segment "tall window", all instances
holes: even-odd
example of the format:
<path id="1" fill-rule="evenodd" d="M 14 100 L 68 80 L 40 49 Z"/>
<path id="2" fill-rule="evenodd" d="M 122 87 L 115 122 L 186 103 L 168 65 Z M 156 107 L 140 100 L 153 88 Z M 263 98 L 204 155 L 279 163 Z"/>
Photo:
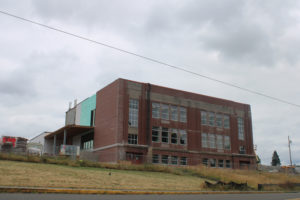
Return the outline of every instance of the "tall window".
<path id="1" fill-rule="evenodd" d="M 222 128 L 223 125 L 222 120 L 222 115 L 221 114 L 217 114 L 216 117 L 216 126 Z"/>
<path id="2" fill-rule="evenodd" d="M 223 168 L 224 166 L 224 160 L 218 160 L 218 167 Z"/>
<path id="3" fill-rule="evenodd" d="M 224 128 L 230 128 L 230 124 L 229 117 L 228 115 L 224 115 Z"/>
<path id="4" fill-rule="evenodd" d="M 176 121 L 178 121 L 178 107 L 177 106 L 173 106 L 172 104 L 171 109 L 171 120 Z"/>
<path id="5" fill-rule="evenodd" d="M 159 142 L 159 127 L 152 127 L 152 141 L 155 142 Z"/>
<path id="6" fill-rule="evenodd" d="M 201 124 L 203 125 L 207 125 L 207 112 L 203 111 L 201 111 Z"/>
<path id="7" fill-rule="evenodd" d="M 215 137 L 215 135 L 213 134 L 208 134 L 209 142 L 209 148 L 214 148 L 212 149 L 216 148 Z"/>
<path id="8" fill-rule="evenodd" d="M 245 154 L 246 152 L 245 147 L 244 146 L 240 146 L 239 149 L 240 154 Z"/>
<path id="9" fill-rule="evenodd" d="M 159 163 L 159 155 L 158 154 L 154 154 L 152 157 L 152 163 Z"/>
<path id="10" fill-rule="evenodd" d="M 187 165 L 187 158 L 185 157 L 181 157 L 180 160 L 180 165 Z"/>
<path id="11" fill-rule="evenodd" d="M 177 131 L 178 133 L 177 129 L 172 129 L 171 136 L 171 143 L 173 144 L 177 144 L 178 136 L 177 135 Z"/>
<path id="12" fill-rule="evenodd" d="M 90 126 L 95 126 L 95 109 L 91 111 L 91 117 Z"/>
<path id="13" fill-rule="evenodd" d="M 134 99 L 130 99 L 129 102 L 129 126 L 134 127 L 138 127 L 138 100 Z"/>
<path id="14" fill-rule="evenodd" d="M 221 149 L 219 150 L 223 149 L 223 136 L 221 135 L 217 135 L 217 149 Z"/>
<path id="15" fill-rule="evenodd" d="M 238 139 L 240 140 L 244 140 L 244 122 L 243 118 L 238 118 Z"/>
<path id="16" fill-rule="evenodd" d="M 231 168 L 231 161 L 230 160 L 226 160 L 226 168 Z"/>
<path id="17" fill-rule="evenodd" d="M 161 159 L 162 164 L 168 164 L 168 160 L 169 156 L 167 155 L 163 155 L 162 154 Z"/>
<path id="18" fill-rule="evenodd" d="M 161 118 L 167 120 L 169 120 L 169 105 L 165 104 L 162 104 L 161 114 Z"/>
<path id="19" fill-rule="evenodd" d="M 202 160 L 202 164 L 206 166 L 208 166 L 208 158 L 203 158 Z"/>
<path id="20" fill-rule="evenodd" d="M 187 120 L 187 112 L 186 108 L 182 107 L 180 107 L 180 122 L 186 122 Z"/>
<path id="21" fill-rule="evenodd" d="M 202 133 L 202 148 L 208 148 L 207 134 L 206 133 Z"/>
<path id="22" fill-rule="evenodd" d="M 212 167 L 216 167 L 216 159 L 210 159 L 210 166 Z"/>
<path id="23" fill-rule="evenodd" d="M 153 101 L 152 106 L 152 118 L 160 118 L 160 104 L 158 103 L 154 103 Z"/>
<path id="24" fill-rule="evenodd" d="M 176 156 L 171 156 L 171 164 L 173 165 L 177 165 L 178 163 L 178 157 Z"/>
<path id="25" fill-rule="evenodd" d="M 209 112 L 209 125 L 211 126 L 215 126 L 215 114 L 211 112 Z"/>
<path id="26" fill-rule="evenodd" d="M 139 137 L 135 134 L 128 134 L 128 144 L 137 144 L 138 138 Z"/>
<path id="27" fill-rule="evenodd" d="M 168 143 L 169 136 L 168 132 L 168 128 L 162 128 L 162 136 L 161 141 L 164 143 Z"/>
<path id="28" fill-rule="evenodd" d="M 180 130 L 180 144 L 185 145 L 187 144 L 187 134 L 185 130 Z"/>
<path id="29" fill-rule="evenodd" d="M 228 136 L 224 136 L 224 149 L 226 150 L 230 150 L 231 148 L 230 137 Z"/>

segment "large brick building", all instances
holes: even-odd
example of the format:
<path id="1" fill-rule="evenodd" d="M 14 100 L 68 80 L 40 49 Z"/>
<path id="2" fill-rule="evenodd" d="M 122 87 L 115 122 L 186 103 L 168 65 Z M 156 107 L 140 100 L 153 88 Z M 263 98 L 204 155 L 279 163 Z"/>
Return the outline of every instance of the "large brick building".
<path id="1" fill-rule="evenodd" d="M 83 150 L 89 151 L 96 155 L 98 160 L 104 162 L 115 162 L 126 160 L 136 163 L 148 162 L 175 165 L 191 165 L 204 164 L 212 167 L 243 168 L 254 167 L 256 162 L 253 147 L 253 141 L 250 105 L 168 88 L 150 84 L 119 79 L 100 90 L 94 95 L 68 110 L 66 114 L 66 126 L 47 135 L 45 139 L 49 141 L 53 147 L 51 151 L 55 152 L 56 147 L 61 144 L 77 145 Z"/>

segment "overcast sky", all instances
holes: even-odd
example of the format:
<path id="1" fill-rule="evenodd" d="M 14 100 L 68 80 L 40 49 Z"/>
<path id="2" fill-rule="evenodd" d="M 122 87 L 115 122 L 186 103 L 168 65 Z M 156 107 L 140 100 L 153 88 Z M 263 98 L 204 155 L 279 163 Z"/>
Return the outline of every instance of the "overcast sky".
<path id="1" fill-rule="evenodd" d="M 104 1 L 88 0 L 53 0 L 49 1 L 31 0 L 0 0 L 0 10 L 4 11 L 124 49 L 188 69 L 192 71 L 295 103 L 300 105 L 300 1 L 283 0 L 205 0 L 164 1 L 156 0 L 149 1 L 143 0 L 120 1 L 110 0 Z M 277 150 L 283 164 L 289 164 L 287 137 L 291 135 L 293 161 L 300 165 L 300 108 L 278 102 L 199 77 L 179 71 L 82 40 L 75 38 L 0 14 L 0 135 L 10 135 L 31 138 L 44 131 L 54 131 L 64 125 L 65 112 L 68 108 L 68 102 L 76 99 L 83 100 L 119 77 L 188 91 L 250 104 L 252 109 L 254 142 L 257 146 L 257 152 L 264 164 L 270 164 L 273 151 Z"/>

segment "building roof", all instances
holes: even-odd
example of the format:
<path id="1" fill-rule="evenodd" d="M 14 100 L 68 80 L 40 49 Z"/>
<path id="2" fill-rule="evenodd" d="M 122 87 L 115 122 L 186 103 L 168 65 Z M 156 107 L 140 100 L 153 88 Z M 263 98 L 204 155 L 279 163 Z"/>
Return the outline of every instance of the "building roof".
<path id="1" fill-rule="evenodd" d="M 53 135 L 57 135 L 58 138 L 63 138 L 63 134 L 65 130 L 67 131 L 67 135 L 69 136 L 73 136 L 79 134 L 89 131 L 94 130 L 94 127 L 92 126 L 88 126 L 72 125 L 67 125 L 53 132 L 51 132 L 45 136 L 45 139 L 49 139 L 53 137 L 55 136 Z"/>

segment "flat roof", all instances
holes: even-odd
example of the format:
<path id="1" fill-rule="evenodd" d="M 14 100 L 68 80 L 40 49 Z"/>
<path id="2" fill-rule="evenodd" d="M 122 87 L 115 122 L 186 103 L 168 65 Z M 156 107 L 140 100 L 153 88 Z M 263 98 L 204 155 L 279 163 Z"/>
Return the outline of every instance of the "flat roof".
<path id="1" fill-rule="evenodd" d="M 67 137 L 69 136 L 73 136 L 79 134 L 89 131 L 94 130 L 94 127 L 92 126 L 88 126 L 72 125 L 67 125 L 53 132 L 51 132 L 45 136 L 45 139 L 48 139 L 54 137 L 54 135 L 57 135 L 58 138 L 63 138 L 63 134 L 66 129 L 67 133 Z"/>

